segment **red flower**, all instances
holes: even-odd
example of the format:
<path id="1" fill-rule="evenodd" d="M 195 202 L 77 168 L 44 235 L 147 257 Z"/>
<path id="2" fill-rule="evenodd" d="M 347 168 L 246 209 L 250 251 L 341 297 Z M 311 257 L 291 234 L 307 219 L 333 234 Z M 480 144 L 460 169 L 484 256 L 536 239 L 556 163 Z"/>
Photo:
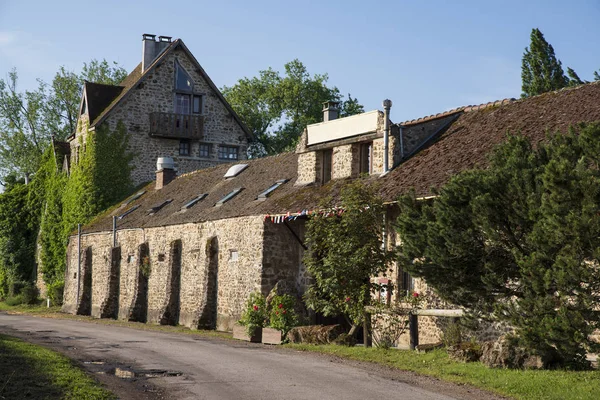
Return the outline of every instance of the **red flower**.
<path id="1" fill-rule="evenodd" d="M 413 292 L 412 296 L 415 298 L 418 298 L 419 297 L 419 293 L 417 292 Z"/>
<path id="2" fill-rule="evenodd" d="M 283 306 L 283 305 L 281 302 L 279 305 L 278 303 L 278 308 L 280 308 L 280 310 Z"/>
<path id="3" fill-rule="evenodd" d="M 258 311 L 259 307 L 257 305 L 253 305 L 253 307 L 254 311 Z"/>
<path id="4" fill-rule="evenodd" d="M 345 302 L 348 302 L 352 299 L 350 297 L 346 297 L 345 300 Z"/>
<path id="5" fill-rule="evenodd" d="M 279 315 L 279 311 L 276 311 L 276 315 Z"/>
<path id="6" fill-rule="evenodd" d="M 282 313 L 285 314 L 286 312 L 286 310 L 283 310 Z"/>

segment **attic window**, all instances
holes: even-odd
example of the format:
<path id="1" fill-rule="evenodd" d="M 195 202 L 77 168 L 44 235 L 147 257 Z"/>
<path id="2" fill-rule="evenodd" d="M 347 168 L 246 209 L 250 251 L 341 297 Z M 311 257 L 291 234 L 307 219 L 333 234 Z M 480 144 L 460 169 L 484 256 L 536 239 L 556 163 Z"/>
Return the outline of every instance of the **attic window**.
<path id="1" fill-rule="evenodd" d="M 118 218 L 118 220 L 124 219 L 123 218 L 134 211 L 138 208 L 140 207 L 140 205 L 136 205 L 125 212 L 116 218 Z"/>
<path id="2" fill-rule="evenodd" d="M 223 205 L 225 203 L 230 200 L 243 190 L 243 188 L 237 188 L 235 189 L 220 200 L 220 201 L 215 204 L 215 207 L 219 207 Z"/>
<path id="3" fill-rule="evenodd" d="M 172 202 L 172 199 L 168 199 L 161 203 L 156 206 L 155 206 L 148 210 L 148 215 L 152 215 L 156 213 L 162 209 L 165 206 Z"/>
<path id="4" fill-rule="evenodd" d="M 230 167 L 224 176 L 224 178 L 231 178 L 236 176 L 248 167 L 248 165 L 246 164 L 238 164 L 231 167 Z"/>
<path id="5" fill-rule="evenodd" d="M 258 195 L 257 199 L 262 201 L 266 200 L 269 195 L 275 190 L 283 184 L 289 181 L 288 179 L 282 179 L 277 181 L 276 182 L 276 183 L 271 186 L 266 190 L 260 194 Z"/>
<path id="6" fill-rule="evenodd" d="M 87 114 L 87 103 L 84 97 L 83 101 L 81 111 L 82 116 L 83 114 Z"/>
<path id="7" fill-rule="evenodd" d="M 182 68 L 180 64 L 176 60 L 175 65 L 176 69 L 175 74 L 175 86 L 176 90 L 180 91 L 184 91 L 191 92 L 193 89 L 193 82 L 191 78 L 187 72 Z"/>
<path id="8" fill-rule="evenodd" d="M 207 193 L 203 193 L 182 206 L 181 210 L 183 211 L 188 209 L 192 207 L 197 203 L 202 200 L 208 195 Z"/>
<path id="9" fill-rule="evenodd" d="M 137 193 L 131 198 L 125 202 L 125 205 L 128 205 L 138 199 L 147 192 L 145 191 L 141 191 Z"/>

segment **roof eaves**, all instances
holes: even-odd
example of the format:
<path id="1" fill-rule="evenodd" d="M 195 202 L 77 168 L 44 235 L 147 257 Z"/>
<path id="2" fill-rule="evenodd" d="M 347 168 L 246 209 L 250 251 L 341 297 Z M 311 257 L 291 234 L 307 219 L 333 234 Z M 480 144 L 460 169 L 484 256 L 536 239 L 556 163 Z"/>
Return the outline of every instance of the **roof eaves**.
<path id="1" fill-rule="evenodd" d="M 132 89 L 144 80 L 149 74 L 152 71 L 164 60 L 166 56 L 172 52 L 178 45 L 182 44 L 181 39 L 176 39 L 169 47 L 165 49 L 162 53 L 146 70 L 142 72 L 140 77 L 132 83 L 129 87 L 124 89 L 121 95 L 116 98 L 98 117 L 97 119 L 90 124 L 90 127 L 96 126 L 103 122 L 107 117 L 111 110 L 115 108 L 119 104 L 127 98 Z M 136 69 L 140 66 L 138 65 Z"/>

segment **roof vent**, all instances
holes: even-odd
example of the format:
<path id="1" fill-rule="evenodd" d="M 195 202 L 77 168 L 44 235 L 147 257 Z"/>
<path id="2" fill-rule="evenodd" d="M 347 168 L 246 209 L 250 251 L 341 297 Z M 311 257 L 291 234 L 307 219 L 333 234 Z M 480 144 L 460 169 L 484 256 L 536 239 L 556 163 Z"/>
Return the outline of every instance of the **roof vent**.
<path id="1" fill-rule="evenodd" d="M 238 164 L 229 168 L 225 175 L 224 174 L 224 178 L 232 178 L 238 175 L 239 174 L 249 166 L 246 164 Z"/>
<path id="2" fill-rule="evenodd" d="M 163 169 L 170 169 L 175 170 L 175 164 L 173 158 L 169 157 L 158 157 L 156 167 L 157 167 L 157 171 L 159 171 Z"/>

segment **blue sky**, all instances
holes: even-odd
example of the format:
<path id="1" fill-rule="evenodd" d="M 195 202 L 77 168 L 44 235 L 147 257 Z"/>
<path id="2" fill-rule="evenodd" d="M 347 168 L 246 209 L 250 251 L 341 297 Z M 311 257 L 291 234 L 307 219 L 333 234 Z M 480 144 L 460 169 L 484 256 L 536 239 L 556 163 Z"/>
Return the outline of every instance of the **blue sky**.
<path id="1" fill-rule="evenodd" d="M 476 104 L 508 97 L 519 97 L 521 58 L 532 28 L 538 27 L 553 46 L 565 69 L 569 65 L 584 79 L 592 80 L 592 71 L 600 69 L 600 1 L 464 1 L 311 1 L 153 1 L 48 1 L 0 0 L 0 76 L 4 77 L 14 66 L 19 71 L 21 89 L 35 88 L 37 77 L 49 82 L 60 65 L 78 71 L 83 63 L 93 58 L 116 61 L 130 71 L 141 61 L 141 34 L 151 33 L 182 38 L 218 87 L 231 85 L 244 76 L 255 76 L 259 70 L 271 67 L 281 71 L 285 63 L 295 58 L 300 59 L 312 73 L 329 73 L 329 83 L 358 98 L 367 110 L 381 108 L 381 101 L 386 98 L 393 99 L 392 120 L 397 122 L 420 117 L 463 105 Z"/>

